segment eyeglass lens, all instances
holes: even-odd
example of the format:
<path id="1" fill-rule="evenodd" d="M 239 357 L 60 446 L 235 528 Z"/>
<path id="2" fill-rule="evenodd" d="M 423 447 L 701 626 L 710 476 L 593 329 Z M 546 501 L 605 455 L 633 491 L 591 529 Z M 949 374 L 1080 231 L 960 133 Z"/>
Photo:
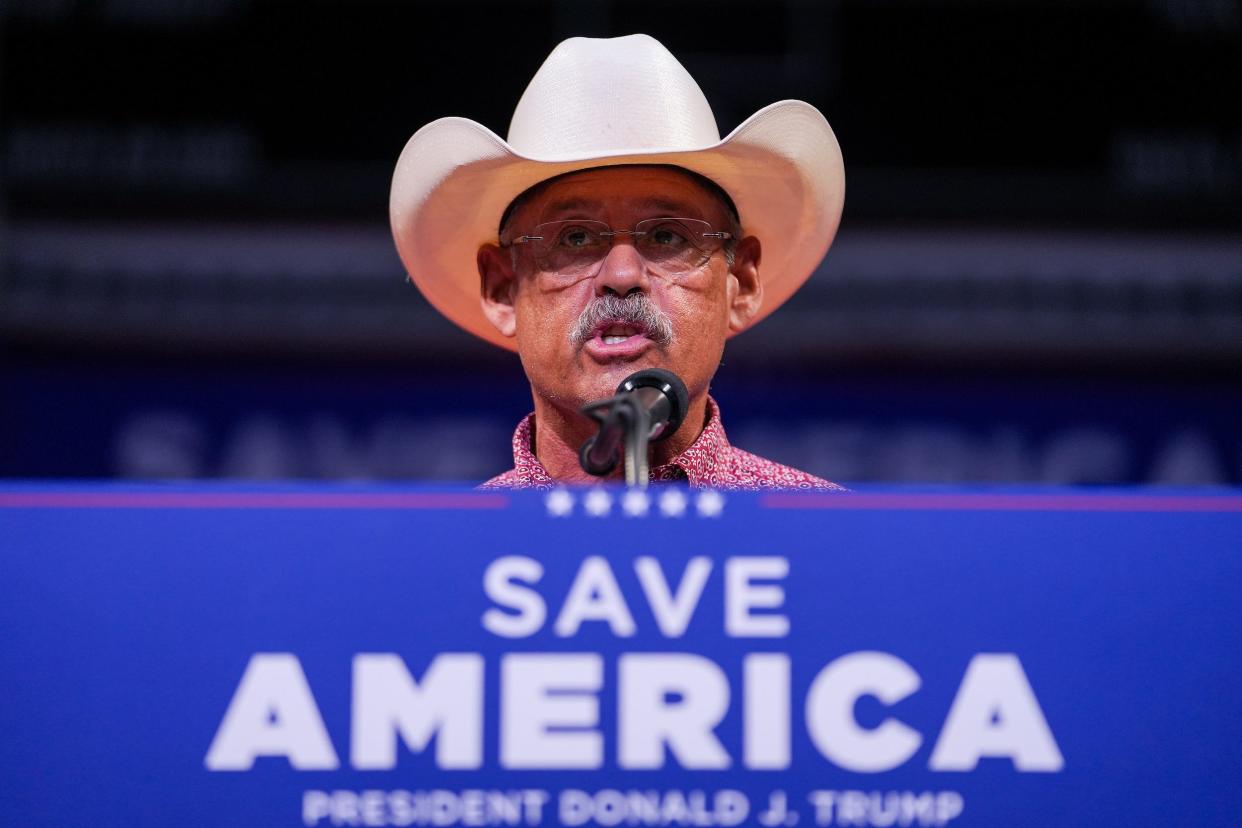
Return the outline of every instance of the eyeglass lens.
<path id="1" fill-rule="evenodd" d="M 700 268 L 723 240 L 709 234 L 713 232 L 710 223 L 693 219 L 677 218 L 655 218 L 641 221 L 630 231 L 613 231 L 606 223 L 589 220 L 572 220 L 549 222 L 538 225 L 528 234 L 528 244 L 541 267 L 569 274 L 594 266 L 604 257 L 618 236 L 630 236 L 637 251 L 649 264 L 670 275 L 678 275 Z"/>

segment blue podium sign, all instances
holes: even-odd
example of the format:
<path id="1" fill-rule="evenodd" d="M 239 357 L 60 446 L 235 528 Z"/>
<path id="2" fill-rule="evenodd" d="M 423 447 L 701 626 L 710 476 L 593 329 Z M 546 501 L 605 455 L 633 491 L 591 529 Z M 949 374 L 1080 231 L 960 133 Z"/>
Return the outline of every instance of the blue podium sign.
<path id="1" fill-rule="evenodd" d="M 0 489 L 0 823 L 13 825 L 426 826 L 1015 826 L 1137 824 L 1237 825 L 1242 819 L 1242 492 L 905 491 L 844 494 L 593 490 L 506 493 L 378 487 L 78 486 L 31 484 Z"/>

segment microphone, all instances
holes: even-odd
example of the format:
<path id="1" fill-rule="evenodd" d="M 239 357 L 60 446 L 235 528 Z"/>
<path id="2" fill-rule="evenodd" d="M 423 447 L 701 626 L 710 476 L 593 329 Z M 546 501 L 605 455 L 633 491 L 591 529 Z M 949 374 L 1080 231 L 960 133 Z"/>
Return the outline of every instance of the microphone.
<path id="1" fill-rule="evenodd" d="M 621 460 L 624 445 L 627 485 L 645 487 L 648 479 L 647 447 L 649 443 L 666 439 L 676 431 L 685 419 L 688 407 L 688 392 L 684 383 L 673 372 L 652 368 L 636 372 L 621 382 L 612 398 L 589 403 L 580 410 L 600 423 L 599 432 L 584 443 L 579 454 L 580 464 L 590 475 L 603 476 L 610 474 Z"/>

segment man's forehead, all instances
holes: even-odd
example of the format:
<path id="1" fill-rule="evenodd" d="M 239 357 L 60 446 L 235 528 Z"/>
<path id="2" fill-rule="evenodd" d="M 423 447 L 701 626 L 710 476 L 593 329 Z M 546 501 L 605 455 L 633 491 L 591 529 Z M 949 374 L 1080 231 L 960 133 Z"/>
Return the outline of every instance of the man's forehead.
<path id="1" fill-rule="evenodd" d="M 640 209 L 653 209 L 673 212 L 695 204 L 688 204 L 686 199 L 671 198 L 666 195 L 641 194 L 636 196 L 626 197 L 624 193 L 611 194 L 606 191 L 586 197 L 567 196 L 545 200 L 540 209 L 544 213 L 557 212 L 592 211 L 602 209 L 617 201 L 618 195 L 625 199 L 626 204 Z"/>
<path id="2" fill-rule="evenodd" d="M 520 198 L 514 207 L 524 211 L 529 208 L 542 219 L 557 214 L 579 213 L 591 216 L 618 207 L 676 215 L 690 214 L 711 220 L 724 217 L 715 215 L 731 208 L 720 196 L 690 173 L 675 167 L 652 165 L 597 168 L 566 174 L 543 183 Z"/>

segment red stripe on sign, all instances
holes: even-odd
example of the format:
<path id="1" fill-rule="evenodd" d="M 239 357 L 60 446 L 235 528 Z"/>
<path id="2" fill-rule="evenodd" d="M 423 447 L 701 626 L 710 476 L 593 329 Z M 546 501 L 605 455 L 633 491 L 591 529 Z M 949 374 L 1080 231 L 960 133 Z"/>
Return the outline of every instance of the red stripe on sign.
<path id="1" fill-rule="evenodd" d="M 312 493 L 106 492 L 0 492 L 0 508 L 21 509 L 264 509 L 379 510 L 497 510 L 509 506 L 509 498 L 504 494 L 476 493 Z"/>
<path id="2" fill-rule="evenodd" d="M 1105 512 L 1230 513 L 1242 512 L 1242 497 L 1230 496 L 1109 495 L 969 494 L 923 494 L 782 493 L 761 495 L 760 507 L 768 509 L 803 510 L 894 510 L 939 511 Z"/>

